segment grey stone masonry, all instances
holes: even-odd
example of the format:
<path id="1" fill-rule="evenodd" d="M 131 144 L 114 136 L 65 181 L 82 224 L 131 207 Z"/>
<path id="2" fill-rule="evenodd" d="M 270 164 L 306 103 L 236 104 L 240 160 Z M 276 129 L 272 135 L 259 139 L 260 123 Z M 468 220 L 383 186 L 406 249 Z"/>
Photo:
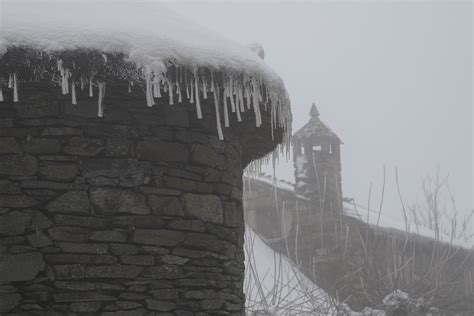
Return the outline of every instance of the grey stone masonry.
<path id="1" fill-rule="evenodd" d="M 281 138 L 278 128 L 271 141 L 269 114 L 262 109 L 263 127 L 256 128 L 253 113 L 242 113 L 248 117 L 240 123 L 232 116 L 232 128 L 224 128 L 224 140 L 218 140 L 213 97 L 202 101 L 203 120 L 197 120 L 195 104 L 179 103 L 169 106 L 167 98 L 157 99 L 154 107 L 148 108 L 140 89 L 127 94 L 127 86 L 108 85 L 103 118 L 97 118 L 97 100 L 78 90 L 78 105 L 71 105 L 70 95 L 62 96 L 59 87 L 40 86 L 22 87 L 22 97 L 18 103 L 12 103 L 7 90 L 5 100 L 0 106 L 0 315 L 242 315 L 244 309 L 243 278 L 244 274 L 242 188 L 242 170 L 248 162 L 272 150 Z"/>

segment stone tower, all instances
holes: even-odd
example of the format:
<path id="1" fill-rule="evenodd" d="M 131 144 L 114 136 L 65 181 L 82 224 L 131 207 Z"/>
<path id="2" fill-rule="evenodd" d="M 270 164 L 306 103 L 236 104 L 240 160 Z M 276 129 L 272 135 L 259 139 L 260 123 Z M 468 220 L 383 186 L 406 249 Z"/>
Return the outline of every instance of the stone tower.
<path id="1" fill-rule="evenodd" d="M 342 203 L 340 147 L 342 143 L 338 136 L 325 124 L 321 121 L 319 111 L 313 102 L 310 112 L 310 120 L 299 130 L 293 135 L 293 148 L 295 172 L 295 193 L 302 195 L 313 201 L 314 208 L 317 212 L 322 209 L 331 212 L 340 212 Z"/>

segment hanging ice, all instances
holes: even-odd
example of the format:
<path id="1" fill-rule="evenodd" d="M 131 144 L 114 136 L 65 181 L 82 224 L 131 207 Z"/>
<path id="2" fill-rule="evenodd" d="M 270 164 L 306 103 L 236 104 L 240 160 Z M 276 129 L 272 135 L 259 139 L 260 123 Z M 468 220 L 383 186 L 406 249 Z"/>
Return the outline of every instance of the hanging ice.
<path id="1" fill-rule="evenodd" d="M 228 89 L 224 88 L 223 98 L 224 116 L 225 127 L 229 127 L 229 118 L 228 109 L 227 98 L 226 93 L 227 95 L 227 90 Z"/>
<path id="2" fill-rule="evenodd" d="M 72 101 L 71 101 L 73 105 L 76 105 L 77 104 L 76 95 L 75 83 L 73 79 L 71 83 L 71 88 L 72 92 L 71 93 Z"/>
<path id="3" fill-rule="evenodd" d="M 89 80 L 89 97 L 93 97 L 93 76 L 91 76 Z"/>
<path id="4" fill-rule="evenodd" d="M 168 89 L 169 95 L 169 103 L 170 105 L 174 105 L 173 96 L 173 91 L 172 87 L 171 82 L 172 81 L 168 80 L 168 85 L 169 85 Z"/>
<path id="5" fill-rule="evenodd" d="M 105 94 L 105 82 L 99 82 L 98 85 L 99 90 L 98 95 L 98 112 L 97 116 L 99 117 L 103 117 L 103 101 Z"/>
<path id="6" fill-rule="evenodd" d="M 218 101 L 218 93 L 216 90 L 213 94 L 214 96 L 214 100 L 216 115 L 216 121 L 218 134 L 218 138 L 221 140 L 225 139 L 224 138 L 221 126 L 219 110 Z"/>
<path id="7" fill-rule="evenodd" d="M 1 86 L 0 88 L 0 102 L 3 102 L 4 100 L 3 92 Z"/>
<path id="8" fill-rule="evenodd" d="M 197 117 L 198 119 L 202 119 L 202 113 L 200 103 L 199 93 L 198 78 L 196 72 L 194 75 L 195 79 L 195 83 L 196 101 L 196 105 Z"/>
<path id="9" fill-rule="evenodd" d="M 18 102 L 18 89 L 17 76 L 15 72 L 13 75 L 13 102 Z"/>
<path id="10" fill-rule="evenodd" d="M 13 80 L 11 72 L 9 75 L 8 88 L 11 88 L 9 89 L 13 88 Z"/>

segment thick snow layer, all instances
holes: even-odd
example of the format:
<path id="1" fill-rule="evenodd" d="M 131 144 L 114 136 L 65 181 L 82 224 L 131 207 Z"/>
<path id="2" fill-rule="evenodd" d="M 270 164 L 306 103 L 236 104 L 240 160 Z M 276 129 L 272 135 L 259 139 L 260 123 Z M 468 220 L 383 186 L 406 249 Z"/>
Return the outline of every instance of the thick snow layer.
<path id="1" fill-rule="evenodd" d="M 335 301 L 325 292 L 299 271 L 298 267 L 293 264 L 289 259 L 271 249 L 249 226 L 246 226 L 245 240 L 246 270 L 244 285 L 244 290 L 246 294 L 246 308 L 248 312 L 262 311 L 271 312 L 271 315 L 330 315 L 334 311 Z"/>
<path id="2" fill-rule="evenodd" d="M 107 54 L 121 53 L 144 74 L 147 106 L 155 105 L 154 98 L 161 97 L 161 89 L 169 95 L 170 105 L 176 101 L 181 102 L 183 90 L 190 102 L 196 105 L 197 118 L 201 118 L 200 98 L 206 99 L 208 90 L 214 93 L 214 86 L 219 85 L 214 97 L 216 116 L 216 123 L 220 139 L 223 138 L 222 125 L 228 126 L 227 102 L 232 105 L 232 114 L 240 121 L 240 113 L 249 110 L 254 112 L 257 127 L 262 123 L 260 106 L 270 106 L 272 130 L 277 126 L 284 129 L 287 143 L 291 134 L 291 117 L 289 97 L 281 79 L 259 56 L 248 48 L 238 44 L 183 18 L 156 1 L 110 1 L 102 0 L 64 1 L 0 0 L 1 21 L 0 26 L 0 60 L 10 47 L 27 47 L 53 55 L 59 52 L 79 50 L 96 51 Z M 63 94 L 73 93 L 72 103 L 76 103 L 74 81 L 79 78 L 70 78 L 75 69 L 65 69 L 62 65 L 62 60 L 58 60 L 58 70 L 61 76 Z M 172 78 L 166 75 L 171 64 L 175 65 L 177 74 Z M 200 69 L 207 69 L 211 71 L 211 78 L 203 75 Z M 102 115 L 101 100 L 104 96 L 99 94 L 99 104 L 98 115 Z M 216 78 L 212 75 L 214 71 L 224 74 L 221 78 Z M 221 124 L 219 112 L 224 114 L 226 124 Z M 18 92 L 16 81 L 12 89 Z M 17 75 L 14 69 L 8 76 Z M 93 81 L 92 77 L 79 79 Z M 219 95 L 220 88 L 224 90 L 223 95 Z M 94 86 L 99 86 L 99 82 L 94 82 Z M 103 54 L 106 64 L 108 59 Z"/>

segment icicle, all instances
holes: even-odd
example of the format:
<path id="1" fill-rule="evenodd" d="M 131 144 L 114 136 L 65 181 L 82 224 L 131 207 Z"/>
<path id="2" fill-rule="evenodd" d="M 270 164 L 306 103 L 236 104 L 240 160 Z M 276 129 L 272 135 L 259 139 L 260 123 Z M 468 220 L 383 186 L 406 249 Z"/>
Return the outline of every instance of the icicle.
<path id="1" fill-rule="evenodd" d="M 224 139 L 222 130 L 221 126 L 219 110 L 218 101 L 217 91 L 214 91 L 214 99 L 216 114 L 216 120 L 218 135 L 219 139 L 222 140 Z"/>
<path id="2" fill-rule="evenodd" d="M 152 90 L 152 86 L 151 77 L 150 79 L 151 74 L 150 73 L 146 73 L 145 77 L 146 95 L 147 106 L 150 107 L 151 107 L 156 104 L 155 103 L 153 99 Z"/>
<path id="3" fill-rule="evenodd" d="M 3 102 L 4 100 L 3 92 L 1 86 L 0 88 L 0 102 Z"/>
<path id="4" fill-rule="evenodd" d="M 202 78 L 203 86 L 204 99 L 207 99 L 207 87 L 205 78 L 204 77 Z"/>
<path id="5" fill-rule="evenodd" d="M 8 88 L 11 88 L 9 89 L 13 88 L 13 80 L 11 72 L 9 75 Z"/>
<path id="6" fill-rule="evenodd" d="M 89 82 L 89 97 L 93 97 L 93 80 L 92 82 L 93 76 L 91 76 Z"/>
<path id="7" fill-rule="evenodd" d="M 131 84 L 132 83 L 128 82 L 128 93 L 131 93 L 132 92 L 131 88 Z"/>
<path id="8" fill-rule="evenodd" d="M 232 111 L 232 113 L 235 113 L 235 107 L 234 96 L 233 89 L 232 84 L 233 86 L 232 77 L 230 77 L 229 82 L 227 84 L 227 92 L 230 99 L 230 104 Z"/>
<path id="9" fill-rule="evenodd" d="M 168 85 L 169 85 L 168 89 L 169 93 L 169 103 L 170 105 L 174 105 L 173 96 L 173 92 L 172 85 L 170 80 L 168 80 Z"/>
<path id="10" fill-rule="evenodd" d="M 186 95 L 187 99 L 190 99 L 189 86 L 187 82 L 185 83 L 186 85 Z"/>
<path id="11" fill-rule="evenodd" d="M 214 82 L 214 78 L 212 70 L 211 72 L 211 85 L 210 92 L 214 93 L 215 91 Z"/>
<path id="12" fill-rule="evenodd" d="M 98 96 L 98 112 L 97 116 L 99 117 L 103 117 L 103 101 L 105 94 L 105 82 L 99 82 L 98 85 L 99 89 Z"/>
<path id="13" fill-rule="evenodd" d="M 241 85 L 239 85 L 238 92 L 238 102 L 240 106 L 240 110 L 243 114 L 245 111 L 245 110 L 243 98 L 243 89 Z"/>
<path id="14" fill-rule="evenodd" d="M 71 85 L 71 90 L 72 90 L 71 94 L 72 100 L 72 104 L 75 105 L 77 104 L 76 95 L 75 83 L 74 80 L 72 80 Z"/>
<path id="15" fill-rule="evenodd" d="M 153 87 L 152 85 L 153 91 L 153 97 L 156 98 L 161 98 L 160 84 L 156 77 L 153 80 Z"/>
<path id="16" fill-rule="evenodd" d="M 18 102 L 18 89 L 17 76 L 15 72 L 13 75 L 13 102 Z"/>
<path id="17" fill-rule="evenodd" d="M 260 127 L 261 123 L 261 119 L 260 108 L 258 99 L 258 88 L 256 80 L 254 80 L 256 79 L 252 80 L 253 88 L 253 94 L 252 92 L 253 100 L 253 104 L 256 122 L 256 126 L 259 127 Z"/>
<path id="18" fill-rule="evenodd" d="M 238 108 L 238 103 L 236 106 L 236 113 L 238 122 L 241 122 L 242 121 L 239 107 Z M 235 97 L 231 96 L 231 100 L 232 99 Z"/>
<path id="19" fill-rule="evenodd" d="M 182 93 L 179 81 L 176 82 L 177 87 L 177 91 L 176 92 L 178 96 L 178 102 L 181 103 L 182 101 Z"/>
<path id="20" fill-rule="evenodd" d="M 250 96 L 249 90 L 248 87 L 245 87 L 245 94 L 247 105 L 247 109 L 249 110 L 251 109 Z"/>
<path id="21" fill-rule="evenodd" d="M 224 119 L 225 127 L 229 127 L 229 118 L 228 111 L 227 96 L 227 87 L 224 87 L 223 99 L 224 113 Z"/>
<path id="22" fill-rule="evenodd" d="M 192 84 L 190 84 L 190 103 L 193 104 L 194 102 L 194 85 Z"/>
<path id="23" fill-rule="evenodd" d="M 194 76 L 195 78 L 195 84 L 196 102 L 196 107 L 197 115 L 198 119 L 202 119 L 202 113 L 200 103 L 199 93 L 198 80 L 197 74 L 196 72 Z"/>
<path id="24" fill-rule="evenodd" d="M 80 81 L 81 87 L 81 91 L 83 91 L 85 87 L 85 81 L 83 76 L 81 76 Z"/>

